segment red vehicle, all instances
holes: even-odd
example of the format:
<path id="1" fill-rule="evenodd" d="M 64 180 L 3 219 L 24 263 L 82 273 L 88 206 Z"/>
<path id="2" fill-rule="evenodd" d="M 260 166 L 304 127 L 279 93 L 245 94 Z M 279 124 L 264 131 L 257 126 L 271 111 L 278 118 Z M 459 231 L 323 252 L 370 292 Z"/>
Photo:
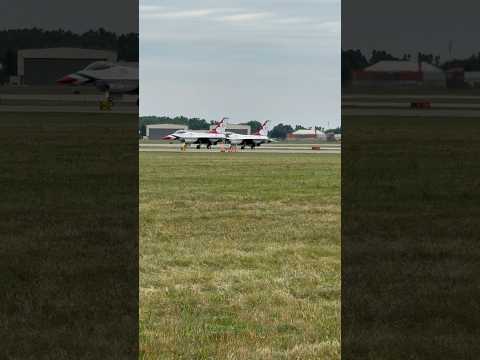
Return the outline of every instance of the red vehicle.
<path id="1" fill-rule="evenodd" d="M 413 109 L 430 109 L 431 107 L 431 101 L 426 100 L 422 100 L 420 101 L 414 101 L 410 103 L 410 107 Z"/>

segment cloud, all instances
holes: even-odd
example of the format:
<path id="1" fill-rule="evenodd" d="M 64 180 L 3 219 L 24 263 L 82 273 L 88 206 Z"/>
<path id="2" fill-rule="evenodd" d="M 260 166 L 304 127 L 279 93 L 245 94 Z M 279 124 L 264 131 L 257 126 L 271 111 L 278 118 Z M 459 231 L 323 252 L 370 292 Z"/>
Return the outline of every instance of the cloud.
<path id="1" fill-rule="evenodd" d="M 206 18 L 212 15 L 216 15 L 229 14 L 241 11 L 243 9 L 233 8 L 189 8 L 187 9 L 170 7 L 151 5 L 140 5 L 140 20 L 157 19 L 173 19 L 177 20 L 181 19 L 188 20 L 194 18 Z M 210 17 L 210 21 L 214 19 Z"/>
<path id="2" fill-rule="evenodd" d="M 340 21 L 328 21 L 326 22 L 320 23 L 316 25 L 317 29 L 324 31 L 326 31 L 333 34 L 340 34 L 341 30 L 341 25 Z"/>
<path id="3" fill-rule="evenodd" d="M 292 24 L 308 24 L 313 22 L 314 21 L 310 18 L 302 17 L 289 17 L 285 18 L 282 18 L 274 19 L 273 18 L 272 23 L 279 24 L 283 24 L 287 25 Z"/>
<path id="4" fill-rule="evenodd" d="M 225 16 L 218 18 L 217 19 L 221 21 L 238 23 L 245 22 L 252 22 L 250 21 L 260 20 L 272 17 L 274 16 L 272 13 L 268 12 L 259 12 L 255 13 L 243 13 L 232 15 Z"/>
<path id="5" fill-rule="evenodd" d="M 156 12 L 165 9 L 165 7 L 164 6 L 152 5 L 140 5 L 139 7 L 140 13 Z"/>
<path id="6" fill-rule="evenodd" d="M 198 10 L 172 11 L 150 12 L 145 13 L 141 15 L 141 18 L 146 19 L 187 19 L 203 17 L 210 15 L 215 13 L 215 10 L 211 9 L 200 9 Z"/>
<path id="7" fill-rule="evenodd" d="M 205 0 L 200 3 L 192 0 L 175 1 L 171 0 L 150 0 L 142 2 L 140 9 L 141 93 L 142 103 L 141 114 L 188 114 L 211 119 L 222 113 L 227 113 L 238 120 L 266 117 L 287 123 L 291 120 L 303 125 L 325 125 L 328 120 L 338 124 L 340 117 L 340 0 Z"/>

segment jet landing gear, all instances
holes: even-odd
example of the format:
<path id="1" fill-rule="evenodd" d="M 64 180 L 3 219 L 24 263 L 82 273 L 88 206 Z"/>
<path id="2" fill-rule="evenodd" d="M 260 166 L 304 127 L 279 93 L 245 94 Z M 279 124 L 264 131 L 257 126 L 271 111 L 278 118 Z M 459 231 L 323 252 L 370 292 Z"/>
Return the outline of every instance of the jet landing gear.
<path id="1" fill-rule="evenodd" d="M 238 151 L 237 146 L 236 144 L 231 144 L 229 148 L 228 152 L 236 152 Z"/>
<path id="2" fill-rule="evenodd" d="M 99 103 L 99 107 L 101 111 L 108 111 L 112 110 L 113 104 L 113 99 L 110 95 L 109 91 L 108 90 L 105 94 L 105 99 Z"/>
<path id="3" fill-rule="evenodd" d="M 196 147 L 196 149 L 200 149 L 201 148 L 201 144 L 198 144 Z"/>
<path id="4" fill-rule="evenodd" d="M 252 144 L 251 146 L 251 150 L 254 150 L 256 146 L 254 145 L 256 144 Z"/>
<path id="5" fill-rule="evenodd" d="M 108 111 L 112 110 L 113 105 L 113 101 L 110 99 L 105 99 L 107 100 L 100 101 L 99 105 L 99 109 L 102 111 Z"/>
<path id="6" fill-rule="evenodd" d="M 210 142 L 208 145 L 207 143 L 207 149 L 210 150 L 212 145 Z"/>

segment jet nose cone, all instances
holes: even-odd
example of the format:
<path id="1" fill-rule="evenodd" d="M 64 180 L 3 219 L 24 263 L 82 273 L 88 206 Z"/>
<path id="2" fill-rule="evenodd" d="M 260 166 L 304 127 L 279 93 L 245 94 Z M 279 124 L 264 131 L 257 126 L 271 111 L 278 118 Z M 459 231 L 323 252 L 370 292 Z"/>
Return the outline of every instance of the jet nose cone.
<path id="1" fill-rule="evenodd" d="M 174 140 L 175 138 L 173 136 L 169 135 L 162 137 L 162 140 Z"/>
<path id="2" fill-rule="evenodd" d="M 76 82 L 77 80 L 77 79 L 70 75 L 68 75 L 58 80 L 57 81 L 58 84 L 72 84 Z"/>

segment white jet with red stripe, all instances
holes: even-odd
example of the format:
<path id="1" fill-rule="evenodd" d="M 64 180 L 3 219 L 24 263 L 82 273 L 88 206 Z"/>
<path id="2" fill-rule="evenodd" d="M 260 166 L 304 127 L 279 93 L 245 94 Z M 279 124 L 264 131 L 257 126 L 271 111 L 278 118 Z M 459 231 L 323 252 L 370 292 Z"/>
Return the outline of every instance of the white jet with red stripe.
<path id="1" fill-rule="evenodd" d="M 207 149 L 210 149 L 212 145 L 217 145 L 217 144 L 225 141 L 226 137 L 225 133 L 226 123 L 227 118 L 222 118 L 216 125 L 213 129 L 208 132 L 198 132 L 186 130 L 178 130 L 175 132 L 162 138 L 164 140 L 171 140 L 178 141 L 185 144 L 190 145 L 195 144 L 198 150 L 200 149 L 202 144 L 206 145 Z"/>
<path id="2" fill-rule="evenodd" d="M 86 85 L 94 85 L 101 91 L 105 93 L 105 98 L 111 101 L 111 94 L 116 94 L 120 95 L 127 94 L 139 94 L 139 78 L 138 67 L 122 65 L 115 63 L 101 61 L 90 64 L 85 68 L 76 72 L 67 75 L 57 81 L 58 84 L 79 86 Z"/>
<path id="3" fill-rule="evenodd" d="M 240 145 L 242 150 L 247 146 L 251 147 L 251 149 L 256 149 L 254 148 L 263 144 L 273 142 L 274 140 L 268 137 L 268 130 L 267 126 L 270 120 L 266 120 L 262 125 L 260 129 L 254 134 L 250 135 L 246 135 L 230 132 L 226 133 L 227 139 L 226 137 L 226 142 L 232 145 Z"/>

